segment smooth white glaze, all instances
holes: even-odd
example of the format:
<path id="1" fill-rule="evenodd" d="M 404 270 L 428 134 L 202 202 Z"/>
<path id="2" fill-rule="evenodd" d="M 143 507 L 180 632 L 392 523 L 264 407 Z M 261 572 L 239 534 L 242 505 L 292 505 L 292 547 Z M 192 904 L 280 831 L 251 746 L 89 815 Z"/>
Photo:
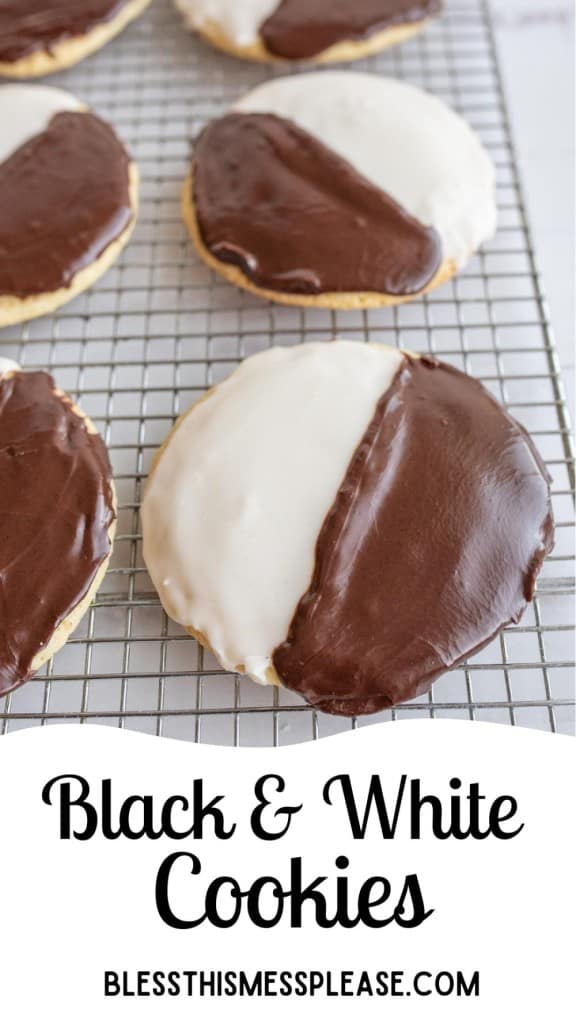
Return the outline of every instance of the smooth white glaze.
<path id="1" fill-rule="evenodd" d="M 496 229 L 495 176 L 493 164 L 482 144 L 467 122 L 439 99 L 413 85 L 367 73 L 327 71 L 275 79 L 264 83 L 238 102 L 234 109 L 245 112 L 268 113 L 290 119 L 348 161 L 364 176 L 386 192 L 424 225 L 436 227 L 442 239 L 444 257 L 462 266 L 484 241 L 492 236 Z"/>
<path id="2" fill-rule="evenodd" d="M 175 0 L 176 5 L 181 12 L 187 25 L 194 30 L 201 30 L 207 22 L 217 25 L 228 40 L 240 47 L 249 46 L 258 41 L 260 28 L 264 22 L 278 7 L 280 0 Z"/>
<path id="3" fill-rule="evenodd" d="M 394 348 L 341 341 L 271 349 L 245 360 L 235 372 L 180 422 L 160 457 L 146 489 L 142 509 L 144 560 L 165 609 L 173 619 L 204 634 L 223 667 L 232 671 L 243 665 L 249 675 L 259 683 L 268 683 L 272 651 L 285 640 L 298 601 L 308 588 L 313 572 L 316 540 L 352 457 L 371 420 L 378 401 L 391 384 L 403 356 Z"/>
<path id="4" fill-rule="evenodd" d="M 46 130 L 53 116 L 59 112 L 82 109 L 82 104 L 73 96 L 63 90 L 45 86 L 25 84 L 0 85 L 0 163 L 6 160 L 21 146 L 30 139 Z"/>
<path id="5" fill-rule="evenodd" d="M 0 357 L 0 376 L 9 372 L 20 369 L 19 365 L 11 359 L 4 357 Z"/>

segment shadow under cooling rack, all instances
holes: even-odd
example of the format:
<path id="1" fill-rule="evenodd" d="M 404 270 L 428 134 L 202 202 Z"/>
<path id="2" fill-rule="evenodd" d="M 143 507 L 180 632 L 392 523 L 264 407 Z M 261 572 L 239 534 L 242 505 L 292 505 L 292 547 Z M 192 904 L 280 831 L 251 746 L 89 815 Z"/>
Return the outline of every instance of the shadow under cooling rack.
<path id="1" fill-rule="evenodd" d="M 95 287 L 53 316 L 0 332 L 0 354 L 17 359 L 24 367 L 50 368 L 59 386 L 71 392 L 100 428 L 110 448 L 119 500 L 118 534 L 110 570 L 98 596 L 73 638 L 39 676 L 0 702 L 0 732 L 49 722 L 99 722 L 203 742 L 262 745 L 297 742 L 389 718 L 450 716 L 569 732 L 574 728 L 574 614 L 573 557 L 574 483 L 569 433 L 557 363 L 521 195 L 489 17 L 484 0 L 447 0 L 445 14 L 412 42 L 358 65 L 419 84 L 440 96 L 468 118 L 490 151 L 497 169 L 500 231 L 459 277 L 425 299 L 391 310 L 339 313 L 271 307 L 218 281 L 196 258 L 180 220 L 180 193 L 192 140 L 204 123 L 274 71 L 219 55 L 185 32 L 171 2 L 159 2 L 106 49 L 52 81 L 69 89 L 114 123 L 141 168 L 141 210 L 133 239 L 114 268 Z M 337 336 L 395 344 L 419 352 L 432 352 L 479 378 L 531 432 L 552 474 L 557 543 L 540 579 L 536 598 L 518 626 L 510 627 L 466 665 L 445 675 L 428 696 L 372 718 L 349 721 L 315 713 L 288 692 L 261 687 L 227 673 L 164 615 L 142 563 L 139 515 L 140 493 L 154 452 L 179 414 L 246 356 L 274 344 L 290 345 Z"/>

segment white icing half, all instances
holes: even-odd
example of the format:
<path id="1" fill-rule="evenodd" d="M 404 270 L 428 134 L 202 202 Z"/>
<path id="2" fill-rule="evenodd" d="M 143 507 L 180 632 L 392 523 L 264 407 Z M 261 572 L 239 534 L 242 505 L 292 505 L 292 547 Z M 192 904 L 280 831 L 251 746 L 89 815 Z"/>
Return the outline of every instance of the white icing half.
<path id="1" fill-rule="evenodd" d="M 173 619 L 204 634 L 223 667 L 232 671 L 243 665 L 250 676 L 260 683 L 268 683 L 272 652 L 286 637 L 296 607 L 312 579 L 316 540 L 355 451 L 372 419 L 379 398 L 390 386 L 403 356 L 395 348 L 340 341 L 271 349 L 249 358 L 181 422 L 161 455 L 148 484 L 142 507 L 144 558 L 165 610 Z"/>
<path id="2" fill-rule="evenodd" d="M 280 0 L 175 0 L 176 5 L 183 15 L 186 23 L 193 30 L 201 30 L 208 22 L 217 25 L 228 39 L 240 47 L 249 46 L 257 42 L 260 28 L 266 19 L 278 8 Z"/>
<path id="3" fill-rule="evenodd" d="M 24 84 L 0 86 L 0 163 L 4 161 L 28 140 L 45 131 L 54 115 L 60 112 L 82 109 L 82 104 L 70 94 L 60 89 L 44 86 Z"/>
<path id="4" fill-rule="evenodd" d="M 8 358 L 4 357 L 0 357 L 0 376 L 7 373 L 11 371 L 17 370 L 21 367 L 14 361 Z"/>
<path id="5" fill-rule="evenodd" d="M 442 239 L 444 257 L 462 266 L 484 241 L 496 231 L 495 175 L 492 161 L 467 122 L 436 97 L 407 83 L 366 73 L 333 71 L 312 73 L 266 81 L 234 106 L 238 111 L 268 113 L 290 119 L 352 164 L 356 170 L 388 194 L 424 225 L 436 227 Z"/>

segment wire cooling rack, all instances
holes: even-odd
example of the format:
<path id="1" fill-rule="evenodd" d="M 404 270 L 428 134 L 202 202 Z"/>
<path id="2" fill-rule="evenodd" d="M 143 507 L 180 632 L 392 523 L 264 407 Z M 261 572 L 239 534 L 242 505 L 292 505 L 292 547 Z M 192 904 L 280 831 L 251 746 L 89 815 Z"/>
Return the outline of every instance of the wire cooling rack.
<path id="1" fill-rule="evenodd" d="M 180 192 L 193 139 L 207 120 L 222 113 L 234 99 L 276 71 L 221 56 L 184 31 L 170 0 L 156 0 L 147 14 L 99 54 L 50 81 L 68 88 L 112 122 L 139 164 L 142 178 L 141 207 L 134 238 L 117 264 L 98 285 L 53 316 L 0 332 L 0 354 L 17 359 L 26 368 L 49 368 L 60 386 L 73 394 L 102 431 L 110 449 L 119 500 L 118 532 L 110 570 L 96 600 L 71 640 L 39 676 L 0 702 L 1 731 L 54 722 L 97 722 L 198 741 L 262 746 L 312 739 L 386 718 L 457 717 L 571 732 L 574 708 L 573 627 L 573 485 L 570 439 L 558 368 L 518 180 L 488 9 L 484 0 L 447 0 L 445 15 L 410 43 L 364 63 L 365 68 L 405 79 L 431 90 L 459 110 L 478 131 L 497 165 L 500 232 L 455 280 L 424 299 L 393 310 L 343 313 L 297 310 L 268 305 L 221 282 L 199 263 L 180 220 Z M 248 355 L 271 345 L 289 345 L 336 336 L 394 344 L 419 352 L 432 352 L 481 379 L 532 433 L 553 475 L 557 544 L 540 577 L 536 599 L 519 626 L 508 629 L 464 667 L 446 674 L 430 695 L 372 718 L 349 721 L 315 713 L 288 691 L 264 688 L 226 672 L 164 614 L 142 563 L 139 503 L 151 458 L 178 415 Z"/>

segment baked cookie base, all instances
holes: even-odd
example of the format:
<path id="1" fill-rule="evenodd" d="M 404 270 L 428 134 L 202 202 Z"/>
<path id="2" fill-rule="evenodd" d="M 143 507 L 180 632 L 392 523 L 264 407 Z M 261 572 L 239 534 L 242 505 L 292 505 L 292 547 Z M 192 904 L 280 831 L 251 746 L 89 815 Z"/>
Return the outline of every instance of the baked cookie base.
<path id="1" fill-rule="evenodd" d="M 59 625 L 47 643 L 36 655 L 31 663 L 30 678 L 34 675 L 64 646 L 72 632 L 75 630 L 88 609 L 104 578 L 111 558 L 116 530 L 117 514 L 117 500 L 113 481 L 111 477 L 110 482 L 114 517 L 108 531 L 108 535 L 110 543 L 110 552 L 98 569 L 86 594 Z M 96 427 L 85 413 L 72 403 L 72 411 L 85 423 L 88 433 L 95 435 L 99 434 Z M 63 398 L 69 398 L 61 390 L 55 390 L 56 395 Z M 9 377 L 21 371 L 9 371 L 5 376 Z"/>
<path id="2" fill-rule="evenodd" d="M 138 207 L 139 177 L 137 165 L 131 161 L 129 168 L 129 190 L 132 218 L 127 228 L 115 239 L 110 243 L 95 261 L 78 272 L 73 278 L 69 286 L 57 290 L 23 298 L 9 295 L 0 295 L 0 328 L 24 322 L 51 313 L 89 288 L 111 267 L 130 238 L 136 222 Z"/>
<path id="3" fill-rule="evenodd" d="M 38 77 L 54 73 L 74 65 L 102 47 L 122 31 L 128 24 L 142 13 L 152 0 L 131 0 L 113 19 L 95 27 L 92 31 L 85 35 L 63 40 L 55 44 L 50 50 L 37 51 L 15 62 L 0 62 L 0 76 L 21 79 Z"/>
<path id="4" fill-rule="evenodd" d="M 232 284 L 265 299 L 284 305 L 336 310 L 354 310 L 371 309 L 396 306 L 418 298 L 447 281 L 456 274 L 458 269 L 454 261 L 450 260 L 444 261 L 435 276 L 425 289 L 417 293 L 404 296 L 394 296 L 372 292 L 329 292 L 312 295 L 305 294 L 283 293 L 261 288 L 256 285 L 236 266 L 216 259 L 209 251 L 202 240 L 193 199 L 193 178 L 191 173 L 185 181 L 182 199 L 182 213 L 185 224 L 202 260 Z"/>
<path id="5" fill-rule="evenodd" d="M 202 38 L 216 48 L 232 56 L 242 59 L 265 63 L 288 65 L 295 63 L 314 64 L 328 64 L 342 62 L 352 62 L 375 54 L 389 47 L 401 44 L 418 34 L 431 19 L 430 18 L 403 25 L 396 25 L 375 33 L 363 40 L 345 40 L 333 45 L 312 58 L 301 61 L 294 61 L 275 55 L 268 51 L 261 38 L 254 43 L 246 46 L 239 46 L 224 33 L 220 25 L 212 21 L 206 21 L 198 31 Z"/>

